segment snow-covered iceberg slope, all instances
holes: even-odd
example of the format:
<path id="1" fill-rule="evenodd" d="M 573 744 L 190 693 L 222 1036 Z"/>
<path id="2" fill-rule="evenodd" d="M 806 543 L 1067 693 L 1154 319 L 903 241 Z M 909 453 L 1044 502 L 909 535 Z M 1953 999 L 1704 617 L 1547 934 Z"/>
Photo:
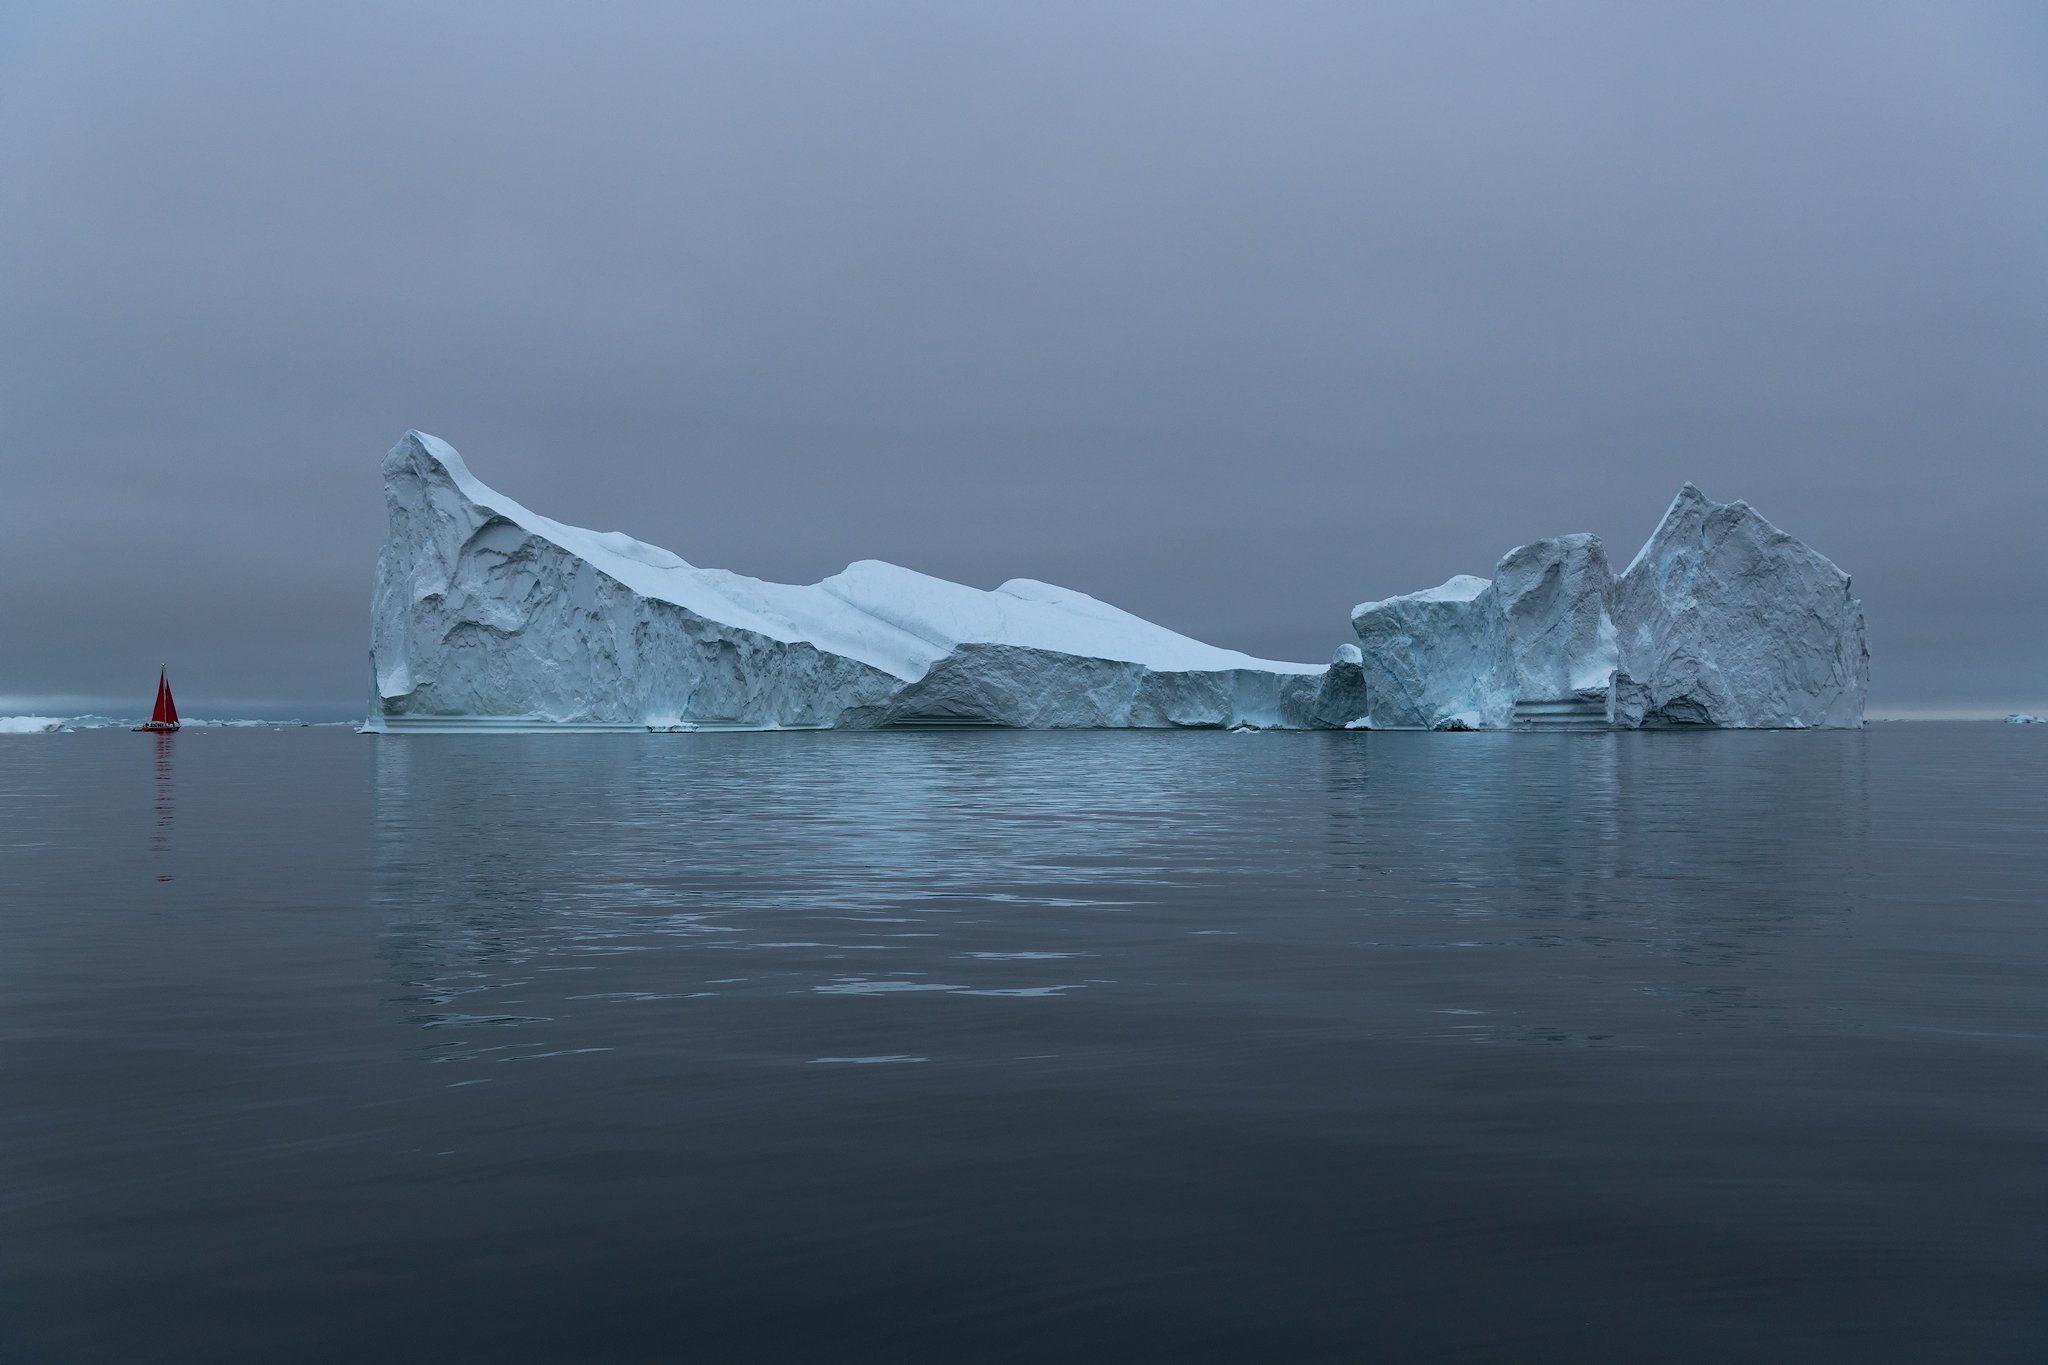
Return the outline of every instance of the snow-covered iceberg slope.
<path id="1" fill-rule="evenodd" d="M 1863 614 L 1846 573 L 1741 502 L 1715 504 L 1689 483 L 1675 497 L 1660 526 L 1622 574 L 1612 575 L 1599 538 L 1581 533 L 1511 550 L 1490 580 L 1462 575 L 1435 589 L 1357 606 L 1352 619 L 1362 647 L 1369 722 L 1375 728 L 1656 728 L 1686 726 L 1749 728 L 1857 727 L 1863 722 L 1869 672 Z"/>
<path id="2" fill-rule="evenodd" d="M 866 728 L 910 724 L 981 724 L 1025 727 L 1340 726 L 1364 713 L 1363 676 L 1350 645 L 1331 668 L 1264 660 L 1202 644 L 1074 591 L 1022 578 L 985 592 L 877 561 L 862 561 L 813 586 L 781 585 L 705 568 L 621 534 L 586 531 L 537 515 L 478 481 L 449 444 L 414 430 L 394 445 L 382 464 L 390 533 L 380 556 L 372 612 L 370 730 L 481 728 Z"/>

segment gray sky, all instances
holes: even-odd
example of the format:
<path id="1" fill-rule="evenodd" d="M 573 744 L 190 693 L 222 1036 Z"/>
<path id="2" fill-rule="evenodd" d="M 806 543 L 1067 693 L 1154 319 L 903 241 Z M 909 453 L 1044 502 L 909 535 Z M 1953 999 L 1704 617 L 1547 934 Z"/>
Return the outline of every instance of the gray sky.
<path id="1" fill-rule="evenodd" d="M 384 450 L 412 425 L 451 440 L 485 481 L 559 519 L 647 538 L 699 564 L 806 582 L 871 556 L 986 587 L 1018 575 L 1065 583 L 1217 644 L 1317 662 L 1348 637 L 1351 604 L 1489 569 L 1507 548 L 1543 535 L 1590 529 L 1625 563 L 1687 477 L 1718 499 L 1742 497 L 1853 573 L 1871 622 L 1873 705 L 2048 705 L 2048 617 L 2039 533 L 2048 480 L 2048 18 L 2030 5 L 1020 4 L 150 5 L 0 5 L 0 712 L 147 696 L 167 659 L 188 712 L 360 712 Z"/>

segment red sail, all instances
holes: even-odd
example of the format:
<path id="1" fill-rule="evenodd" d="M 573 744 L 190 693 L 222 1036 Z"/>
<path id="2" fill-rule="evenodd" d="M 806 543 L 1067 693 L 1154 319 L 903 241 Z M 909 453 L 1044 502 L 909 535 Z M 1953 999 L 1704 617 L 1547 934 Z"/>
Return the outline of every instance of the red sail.
<path id="1" fill-rule="evenodd" d="M 160 674 L 159 689 L 151 719 L 151 724 L 164 724 L 176 726 L 179 722 L 172 695 L 167 682 L 167 671 Z"/>

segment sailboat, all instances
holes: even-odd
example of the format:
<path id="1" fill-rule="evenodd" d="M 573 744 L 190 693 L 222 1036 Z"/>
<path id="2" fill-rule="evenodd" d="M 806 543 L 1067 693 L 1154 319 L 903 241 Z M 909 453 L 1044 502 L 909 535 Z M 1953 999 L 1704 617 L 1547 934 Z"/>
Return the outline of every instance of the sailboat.
<path id="1" fill-rule="evenodd" d="M 180 724 L 171 691 L 167 683 L 167 665 L 160 673 L 159 687 L 150 721 L 136 727 L 136 731 L 173 732 L 179 729 Z"/>

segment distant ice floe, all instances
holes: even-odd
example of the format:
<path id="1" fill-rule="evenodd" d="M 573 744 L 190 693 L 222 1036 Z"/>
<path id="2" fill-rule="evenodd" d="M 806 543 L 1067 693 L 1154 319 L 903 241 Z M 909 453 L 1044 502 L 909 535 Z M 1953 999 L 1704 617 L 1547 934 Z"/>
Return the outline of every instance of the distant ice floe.
<path id="1" fill-rule="evenodd" d="M 142 724 L 141 718 L 121 718 L 98 715 L 82 715 L 69 717 L 25 716 L 0 717 L 0 735 L 57 733 L 109 729 L 132 729 Z M 181 720 L 181 729 L 269 729 L 332 728 L 353 722 L 307 722 L 299 720 L 233 719 L 186 719 Z"/>
<path id="2" fill-rule="evenodd" d="M 2026 713 L 2015 712 L 2010 714 L 2006 717 L 2005 724 L 2035 724 L 2048 723 L 2042 716 Z"/>

